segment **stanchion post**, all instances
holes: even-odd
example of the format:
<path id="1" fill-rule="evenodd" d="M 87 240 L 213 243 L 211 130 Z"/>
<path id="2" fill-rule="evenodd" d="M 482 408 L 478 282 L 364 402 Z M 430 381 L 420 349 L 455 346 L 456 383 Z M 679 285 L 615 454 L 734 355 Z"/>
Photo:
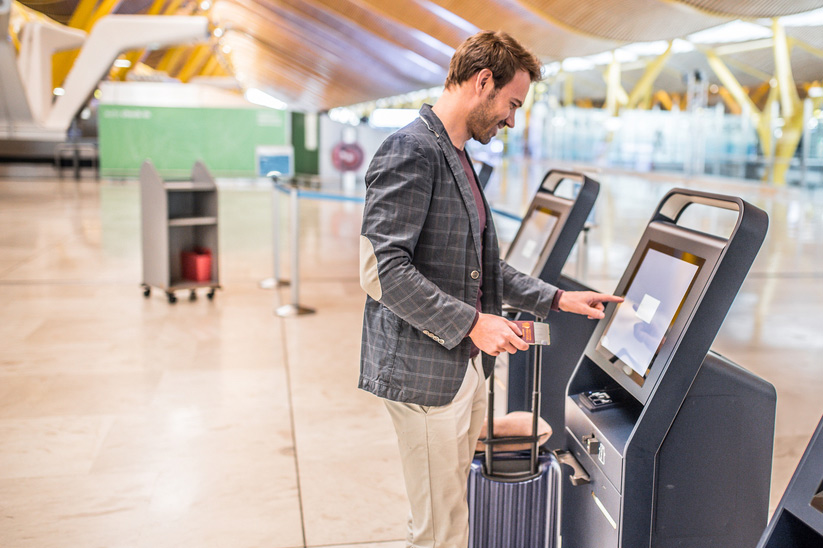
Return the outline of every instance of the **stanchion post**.
<path id="1" fill-rule="evenodd" d="M 298 188 L 296 184 L 292 183 L 290 189 L 290 204 L 291 214 L 290 225 L 291 241 L 290 245 L 291 249 L 291 303 L 277 308 L 276 315 L 283 317 L 288 317 L 312 314 L 316 311 L 310 308 L 304 307 L 299 304 L 299 201 Z"/>
<path id="2" fill-rule="evenodd" d="M 262 280 L 259 284 L 262 289 L 272 289 L 289 285 L 289 281 L 280 277 L 280 204 L 278 184 L 281 173 L 277 171 L 270 171 L 266 176 L 272 180 L 272 225 L 273 259 L 273 277 Z"/>

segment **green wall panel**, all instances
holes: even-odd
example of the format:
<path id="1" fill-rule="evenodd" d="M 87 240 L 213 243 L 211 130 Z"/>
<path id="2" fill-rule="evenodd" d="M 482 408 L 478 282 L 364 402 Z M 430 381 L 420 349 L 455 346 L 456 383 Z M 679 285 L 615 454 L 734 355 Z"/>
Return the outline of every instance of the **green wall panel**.
<path id="1" fill-rule="evenodd" d="M 214 176 L 233 177 L 256 177 L 255 147 L 259 145 L 291 145 L 291 121 L 289 112 L 270 109 L 244 108 L 183 108 L 100 105 L 98 115 L 101 176 L 126 177 L 137 176 L 142 162 L 150 158 L 163 177 L 187 178 L 195 161 L 201 159 Z"/>
<path id="2" fill-rule="evenodd" d="M 306 147 L 307 120 L 311 120 L 315 125 L 313 129 L 315 135 L 319 135 L 319 122 L 317 117 L 306 117 L 304 113 L 298 112 L 292 112 L 292 125 L 294 152 L 295 173 L 302 174 L 319 174 L 319 145 L 313 150 L 308 150 Z"/>

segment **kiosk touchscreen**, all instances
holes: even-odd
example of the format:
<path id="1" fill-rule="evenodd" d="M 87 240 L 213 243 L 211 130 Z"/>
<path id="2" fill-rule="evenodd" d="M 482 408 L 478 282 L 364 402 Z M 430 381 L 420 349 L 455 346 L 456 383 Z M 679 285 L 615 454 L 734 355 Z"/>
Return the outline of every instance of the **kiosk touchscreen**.
<path id="1" fill-rule="evenodd" d="M 618 304 L 596 349 L 640 386 L 644 385 L 652 360 L 658 353 L 669 332 L 689 290 L 693 286 L 697 273 L 706 260 L 673 248 L 650 242 L 641 259 L 638 267 L 629 283 L 624 302 Z"/>
<path id="2" fill-rule="evenodd" d="M 514 241 L 510 252 L 507 258 L 507 262 L 516 269 L 528 274 L 533 274 L 539 265 L 540 257 L 550 240 L 560 218 L 559 213 L 543 205 L 537 205 L 530 209 L 529 213 L 523 222 L 519 237 Z"/>
<path id="3" fill-rule="evenodd" d="M 642 403 L 646 400 L 665 364 L 656 365 L 657 360 L 670 356 L 684 325 L 689 321 L 689 312 L 693 307 L 716 264 L 724 245 L 724 240 L 706 234 L 680 233 L 671 230 L 663 223 L 651 222 L 616 292 L 625 300 L 607 310 L 607 316 L 595 330 L 590 343 L 592 360 Z"/>
<path id="4" fill-rule="evenodd" d="M 745 548 L 753 545 L 767 518 L 776 395 L 773 386 L 709 350 L 766 234 L 767 215 L 741 199 L 675 188 L 663 200 L 651 219 L 615 291 L 625 301 L 607 305 L 565 389 L 565 450 L 555 452 L 559 461 L 571 468 L 571 485 L 563 485 L 561 505 L 562 545 L 578 548 L 703 548 L 709 546 Z M 738 211 L 737 224 L 728 238 L 705 233 L 677 225 L 683 209 L 694 206 L 718 207 Z"/>

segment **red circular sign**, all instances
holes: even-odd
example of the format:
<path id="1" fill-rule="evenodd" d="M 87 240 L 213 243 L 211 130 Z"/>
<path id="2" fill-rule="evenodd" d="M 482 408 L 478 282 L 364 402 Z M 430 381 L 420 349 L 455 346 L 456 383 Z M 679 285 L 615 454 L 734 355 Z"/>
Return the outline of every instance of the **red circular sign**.
<path id="1" fill-rule="evenodd" d="M 361 147 L 356 143 L 341 143 L 334 146 L 332 153 L 332 162 L 335 168 L 341 171 L 355 171 L 362 165 L 364 157 L 364 153 Z"/>

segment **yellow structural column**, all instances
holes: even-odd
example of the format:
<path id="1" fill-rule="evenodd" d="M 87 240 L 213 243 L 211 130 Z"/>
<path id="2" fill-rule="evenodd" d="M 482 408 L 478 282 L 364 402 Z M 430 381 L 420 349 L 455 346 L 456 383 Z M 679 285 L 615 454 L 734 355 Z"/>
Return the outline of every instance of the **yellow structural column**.
<path id="1" fill-rule="evenodd" d="M 775 65 L 782 116 L 784 122 L 781 134 L 778 139 L 775 153 L 774 184 L 782 185 L 786 183 L 786 174 L 796 151 L 803 132 L 803 109 L 793 77 L 791 68 L 790 49 L 785 31 L 778 18 L 774 18 L 773 24 Z"/>
<path id="2" fill-rule="evenodd" d="M 84 30 L 90 32 L 94 25 L 102 18 L 110 14 L 119 4 L 120 0 L 103 0 L 87 22 Z"/>
<path id="3" fill-rule="evenodd" d="M 211 46 L 207 44 L 195 46 L 193 52 L 186 61 L 177 76 L 181 82 L 187 82 L 201 70 L 206 64 L 212 53 Z"/>
<path id="4" fill-rule="evenodd" d="M 740 105 L 734 98 L 730 92 L 724 87 L 720 87 L 718 91 L 718 95 L 720 96 L 727 108 L 729 112 L 735 115 L 742 115 L 742 109 Z"/>
<path id="5" fill-rule="evenodd" d="M 57 87 L 61 86 L 69 72 L 74 61 L 79 53 L 78 49 L 56 52 L 52 57 L 52 79 L 53 87 Z M 80 0 L 68 22 L 68 27 L 84 30 L 88 22 L 91 18 L 97 5 L 98 0 Z"/>
<path id="6" fill-rule="evenodd" d="M 618 116 L 621 106 L 628 104 L 629 98 L 622 85 L 621 80 L 621 65 L 614 54 L 613 58 L 606 71 L 605 78 L 607 89 L 605 107 L 608 113 L 612 116 Z"/>
<path id="7" fill-rule="evenodd" d="M 771 114 L 770 100 L 762 112 L 752 100 L 725 64 L 714 51 L 706 50 L 705 54 L 710 66 L 727 91 L 742 108 L 748 110 L 754 125 L 757 129 L 762 152 L 767 161 L 767 165 L 771 164 L 773 156 L 772 143 Z M 769 172 L 768 168 L 764 178 L 768 178 Z"/>
<path id="8" fill-rule="evenodd" d="M 128 62 L 128 66 L 122 67 L 113 67 L 110 75 L 113 80 L 125 80 L 126 76 L 139 61 L 143 55 L 146 49 L 140 49 L 128 52 L 124 55 L 124 59 Z M 166 3 L 166 0 L 155 0 L 147 11 L 145 15 L 158 15 L 162 13 L 173 13 L 176 8 L 174 4 L 179 5 L 182 0 L 173 0 L 166 11 L 163 11 L 163 7 Z"/>
<path id="9" fill-rule="evenodd" d="M 198 48 L 189 46 L 175 46 L 167 49 L 155 68 L 157 71 L 165 72 L 170 76 L 174 77 L 183 69 L 188 61 L 187 56 L 197 54 Z M 173 0 L 165 12 L 172 13 L 180 9 L 183 0 Z M 199 13 L 199 7 L 198 7 L 191 13 Z"/>
<path id="10" fill-rule="evenodd" d="M 659 102 L 664 109 L 671 111 L 673 107 L 673 102 L 671 97 L 665 90 L 660 90 L 654 94 L 652 106 Z"/>
<path id="11" fill-rule="evenodd" d="M 574 76 L 570 73 L 565 73 L 564 82 L 564 95 L 563 106 L 572 106 L 574 103 Z"/>
<path id="12" fill-rule="evenodd" d="M 96 22 L 103 17 L 110 14 L 118 5 L 119 0 L 103 0 L 98 6 L 98 0 L 81 0 L 77 5 L 67 26 L 90 32 Z M 75 49 L 69 51 L 56 53 L 53 57 L 53 84 L 55 88 L 62 85 L 80 51 Z"/>
<path id="13" fill-rule="evenodd" d="M 643 74 L 634 87 L 628 97 L 627 104 L 627 108 L 631 109 L 636 108 L 641 101 L 650 102 L 652 87 L 654 83 L 665 66 L 666 63 L 671 54 L 673 42 L 670 41 L 666 50 L 655 59 L 648 64 Z"/>

